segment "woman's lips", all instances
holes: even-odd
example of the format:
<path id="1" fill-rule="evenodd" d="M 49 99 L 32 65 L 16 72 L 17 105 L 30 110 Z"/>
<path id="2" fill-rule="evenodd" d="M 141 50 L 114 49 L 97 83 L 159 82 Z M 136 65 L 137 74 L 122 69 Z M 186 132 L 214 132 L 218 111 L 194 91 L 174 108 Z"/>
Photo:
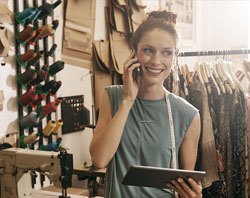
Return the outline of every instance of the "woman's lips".
<path id="1" fill-rule="evenodd" d="M 145 70 L 150 73 L 155 75 L 158 74 L 162 73 L 162 72 L 165 70 L 161 68 L 157 68 L 145 67 Z"/>

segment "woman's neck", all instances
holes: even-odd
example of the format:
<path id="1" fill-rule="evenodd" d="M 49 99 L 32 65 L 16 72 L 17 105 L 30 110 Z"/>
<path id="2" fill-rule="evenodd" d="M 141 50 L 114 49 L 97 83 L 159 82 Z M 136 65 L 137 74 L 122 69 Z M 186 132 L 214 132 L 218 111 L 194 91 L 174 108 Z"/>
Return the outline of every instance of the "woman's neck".
<path id="1" fill-rule="evenodd" d="M 137 97 L 144 99 L 155 100 L 163 98 L 165 93 L 165 89 L 162 84 L 161 86 L 149 86 L 139 87 L 139 89 Z"/>

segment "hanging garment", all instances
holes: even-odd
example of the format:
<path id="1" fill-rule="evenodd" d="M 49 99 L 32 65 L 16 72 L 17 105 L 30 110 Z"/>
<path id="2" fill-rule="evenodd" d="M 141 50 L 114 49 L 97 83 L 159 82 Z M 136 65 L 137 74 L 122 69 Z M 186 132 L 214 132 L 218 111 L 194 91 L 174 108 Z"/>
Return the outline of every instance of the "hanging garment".
<path id="1" fill-rule="evenodd" d="M 235 112 L 234 116 L 231 121 L 232 125 L 231 135 L 232 149 L 232 154 L 233 152 L 232 159 L 233 164 L 232 171 L 233 175 L 232 181 L 233 179 L 232 187 L 233 185 L 233 193 L 234 197 L 245 197 L 246 179 L 246 161 L 245 157 L 246 153 L 245 146 L 246 138 L 245 123 L 245 119 L 241 119 L 246 117 L 245 116 L 245 101 L 244 94 L 242 91 L 239 93 L 237 93 L 237 103 L 235 108 Z"/>
<path id="2" fill-rule="evenodd" d="M 246 160 L 246 164 L 248 164 L 248 166 L 246 166 L 247 171 L 246 188 L 246 196 L 247 198 L 250 194 L 250 182 L 249 178 L 250 164 L 250 160 L 249 156 L 250 152 L 250 94 L 247 93 L 246 96 L 246 120 L 245 118 L 246 122 L 246 132 L 247 140 L 246 145 L 247 155 Z"/>
<path id="3" fill-rule="evenodd" d="M 212 125 L 212 119 L 211 119 L 209 110 L 208 103 L 207 93 L 205 87 L 201 82 L 198 77 L 196 72 L 193 77 L 192 79 L 192 83 L 189 84 L 189 88 L 190 98 L 189 102 L 199 109 L 201 118 L 201 134 L 200 138 L 201 142 L 201 147 L 200 145 L 199 149 L 201 152 L 201 157 L 200 161 L 201 165 L 200 170 L 203 170 L 207 172 L 206 176 L 202 181 L 202 186 L 205 188 L 212 185 L 212 182 L 217 181 L 219 180 L 218 171 L 216 152 L 215 142 L 214 137 Z"/>
<path id="4" fill-rule="evenodd" d="M 225 182 L 222 180 L 218 181 L 213 182 L 213 183 L 210 187 L 206 188 L 205 187 L 202 191 L 203 198 L 228 198 L 226 197 L 226 193 Z"/>

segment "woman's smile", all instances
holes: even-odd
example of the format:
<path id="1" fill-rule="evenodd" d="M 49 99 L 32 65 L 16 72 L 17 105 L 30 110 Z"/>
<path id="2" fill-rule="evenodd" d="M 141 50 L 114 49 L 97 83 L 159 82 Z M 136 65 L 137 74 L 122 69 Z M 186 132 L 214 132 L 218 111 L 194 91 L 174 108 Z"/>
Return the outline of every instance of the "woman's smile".
<path id="1" fill-rule="evenodd" d="M 162 73 L 165 69 L 164 67 L 164 69 L 162 68 L 148 67 L 144 67 L 148 74 L 151 75 L 158 75 Z"/>

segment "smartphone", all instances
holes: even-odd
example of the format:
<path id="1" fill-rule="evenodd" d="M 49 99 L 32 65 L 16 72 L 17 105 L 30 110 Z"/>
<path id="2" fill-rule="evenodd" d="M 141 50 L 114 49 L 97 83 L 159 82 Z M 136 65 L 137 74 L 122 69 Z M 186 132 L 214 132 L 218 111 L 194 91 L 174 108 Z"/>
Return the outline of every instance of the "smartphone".
<path id="1" fill-rule="evenodd" d="M 140 74 L 141 77 L 142 73 L 141 69 L 142 68 L 138 67 L 134 69 L 132 75 L 134 80 L 137 81 Z M 133 58 L 137 57 L 136 56 L 136 54 L 134 54 Z"/>
<path id="2" fill-rule="evenodd" d="M 132 73 L 133 77 L 133 78 L 136 82 L 138 79 L 139 75 L 141 75 L 141 71 L 140 66 L 139 68 L 135 68 L 133 71 L 133 75 Z"/>

